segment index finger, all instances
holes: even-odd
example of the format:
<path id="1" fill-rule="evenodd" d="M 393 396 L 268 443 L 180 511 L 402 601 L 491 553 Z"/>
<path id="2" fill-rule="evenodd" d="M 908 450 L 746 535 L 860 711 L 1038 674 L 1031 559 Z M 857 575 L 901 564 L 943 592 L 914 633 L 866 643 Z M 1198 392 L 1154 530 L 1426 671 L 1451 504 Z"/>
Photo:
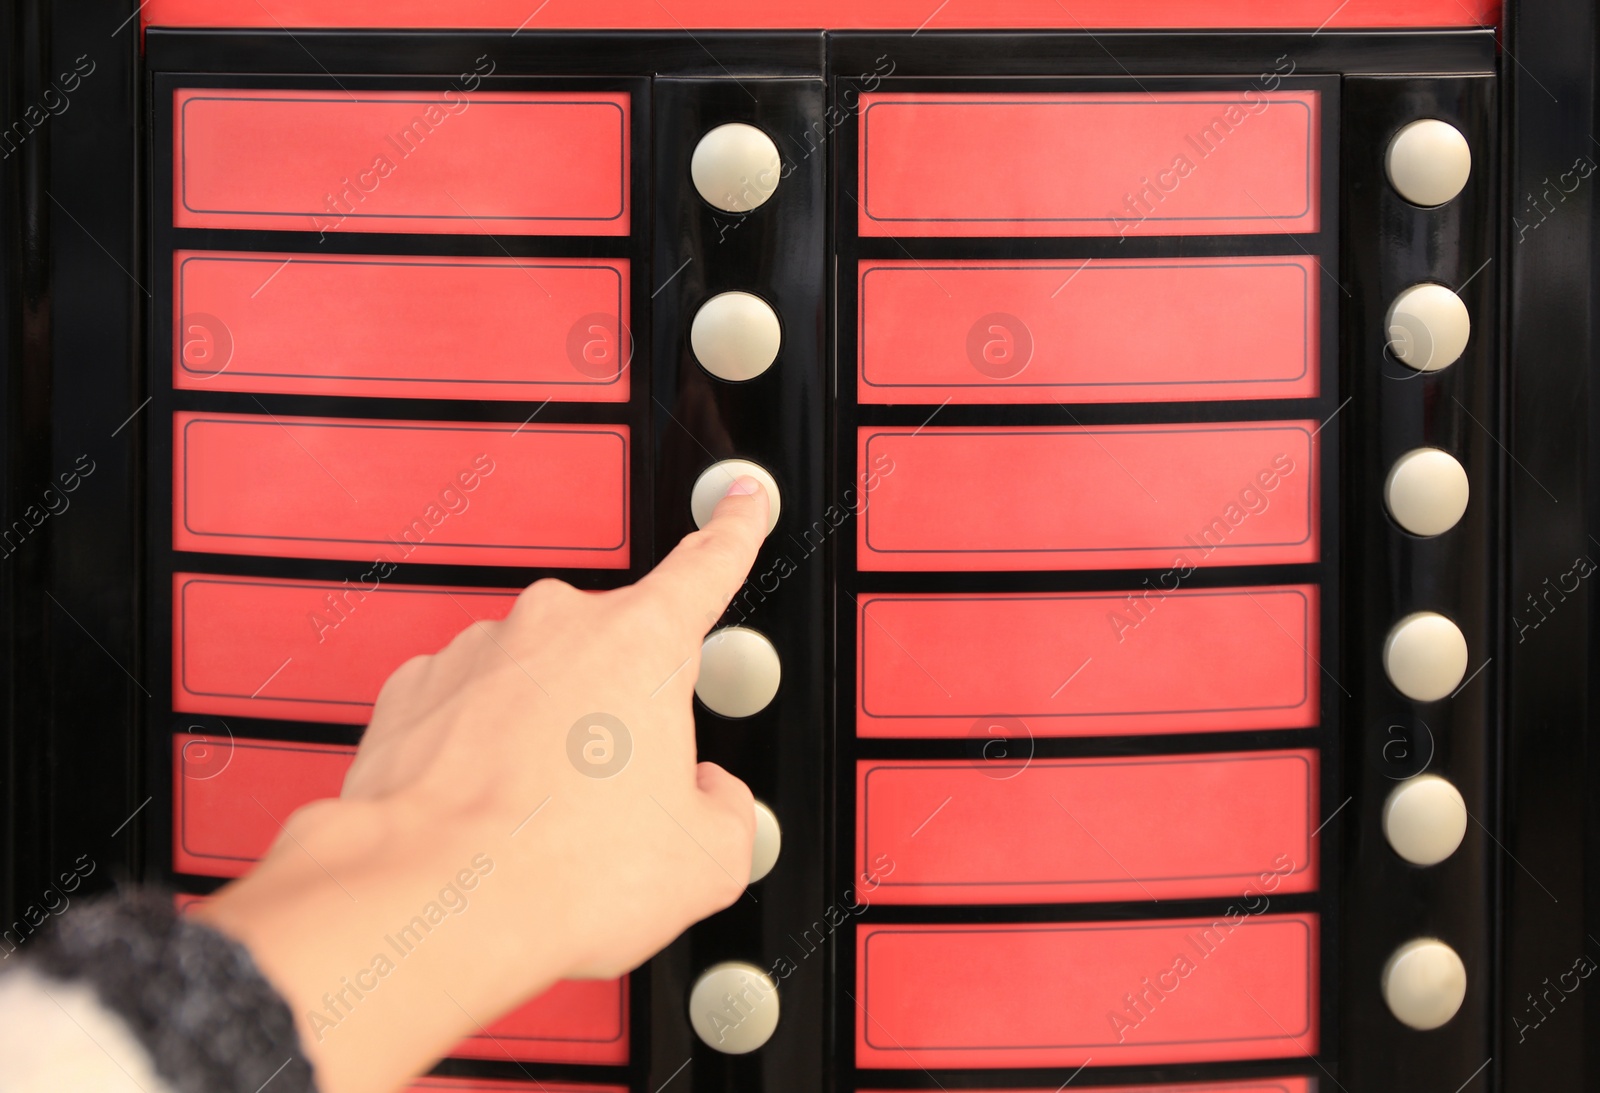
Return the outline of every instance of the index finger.
<path id="1" fill-rule="evenodd" d="M 712 517 L 701 529 L 685 537 L 636 587 L 642 591 L 666 600 L 674 616 L 682 620 L 697 639 L 704 636 L 726 608 L 745 581 L 768 531 L 769 498 L 759 482 L 752 477 L 742 476 L 735 480 L 713 510 Z"/>

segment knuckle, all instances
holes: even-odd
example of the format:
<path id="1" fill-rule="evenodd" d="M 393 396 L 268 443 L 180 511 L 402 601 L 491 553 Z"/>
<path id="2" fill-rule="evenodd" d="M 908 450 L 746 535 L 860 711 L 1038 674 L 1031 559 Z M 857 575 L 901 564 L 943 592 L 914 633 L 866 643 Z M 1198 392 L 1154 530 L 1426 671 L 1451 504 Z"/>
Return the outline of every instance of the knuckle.
<path id="1" fill-rule="evenodd" d="M 547 577 L 535 581 L 519 594 L 513 611 L 521 613 L 535 613 L 568 601 L 577 591 L 572 585 L 560 579 Z"/>

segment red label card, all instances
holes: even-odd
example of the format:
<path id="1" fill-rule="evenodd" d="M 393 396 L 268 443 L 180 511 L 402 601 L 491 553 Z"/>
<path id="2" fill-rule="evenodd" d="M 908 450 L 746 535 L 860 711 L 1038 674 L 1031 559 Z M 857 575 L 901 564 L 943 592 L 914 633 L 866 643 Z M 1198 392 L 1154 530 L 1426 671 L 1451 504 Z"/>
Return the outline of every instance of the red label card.
<path id="1" fill-rule="evenodd" d="M 1006 759 L 989 760 L 978 752 L 971 762 L 923 760 L 865 761 L 858 763 L 856 875 L 875 875 L 882 882 L 870 892 L 870 902 L 882 904 L 1026 903 L 1257 896 L 1314 890 L 1317 858 L 1310 839 L 1317 820 L 1316 752 L 1307 751 L 1069 760 L 1028 758 L 1025 745 Z"/>
<path id="2" fill-rule="evenodd" d="M 857 601 L 857 730 L 864 737 L 943 737 L 1016 738 L 1309 727 L 1319 722 L 1318 589 L 1302 586 L 1190 590 L 1174 572 L 1131 592 L 919 595 L 863 593 Z"/>
<path id="3" fill-rule="evenodd" d="M 1315 397 L 1318 392 L 1318 273 L 1312 257 L 1288 256 L 1040 261 L 877 261 L 860 263 L 859 399 L 863 403 L 1084 403 Z"/>
<path id="4" fill-rule="evenodd" d="M 408 1088 L 409 1093 L 428 1093 L 435 1090 L 444 1093 L 541 1093 L 628 1093 L 626 1087 L 610 1085 L 589 1085 L 543 1080 L 524 1082 L 477 1078 L 445 1077 L 424 1077 L 415 1080 Z M 1282 1087 L 1281 1083 L 1275 1086 L 1230 1086 L 1215 1093 L 1257 1093 L 1258 1088 L 1261 1093 L 1305 1093 L 1300 1090 L 1291 1091 Z"/>
<path id="5" fill-rule="evenodd" d="M 1315 91 L 1277 92 L 1232 87 L 1211 92 L 1021 93 L 875 93 L 861 96 L 859 233 L 863 236 L 1094 236 L 1308 233 L 1318 231 L 1319 97 Z"/>
<path id="6" fill-rule="evenodd" d="M 383 582 L 387 568 L 376 565 L 359 579 L 343 583 L 175 574 L 173 598 L 173 705 L 178 711 L 250 717 L 365 724 L 384 680 L 412 656 L 437 652 L 459 632 L 480 620 L 504 618 L 515 601 L 516 591 L 396 585 Z"/>
<path id="7" fill-rule="evenodd" d="M 468 1038 L 451 1050 L 452 1057 L 537 1062 L 626 1064 L 629 1057 L 627 994 L 627 977 L 619 980 L 560 981 L 555 987 L 488 1027 L 486 1033 Z"/>
<path id="8" fill-rule="evenodd" d="M 452 87 L 412 91 L 185 89 L 174 94 L 174 224 L 178 227 L 274 229 L 315 232 L 323 239 L 340 232 L 397 232 L 505 235 L 628 235 L 630 96 L 613 92 L 495 92 Z"/>
<path id="9" fill-rule="evenodd" d="M 173 867 L 177 872 L 228 877 L 243 875 L 282 833 L 282 826 L 292 812 L 310 801 L 338 796 L 355 751 L 354 747 L 181 734 L 174 737 L 174 830 Z"/>
<path id="10" fill-rule="evenodd" d="M 174 419 L 174 548 L 180 550 L 397 562 L 574 567 L 620 569 L 628 566 L 629 432 L 627 426 L 401 422 L 179 412 Z"/>
<path id="11" fill-rule="evenodd" d="M 1075 1093 L 1316 1093 L 1312 1080 L 1304 1077 L 1249 1079 L 1217 1083 L 1164 1083 L 1158 1086 L 1147 1085 L 1106 1087 L 1102 1086 L 1085 1087 L 1080 1090 L 1074 1085 Z M 1035 1090 L 1008 1090 L 1004 1093 L 1064 1093 L 1061 1088 L 1042 1088 Z M 974 1093 L 1002 1093 L 993 1089 L 972 1092 Z"/>
<path id="12" fill-rule="evenodd" d="M 1172 567 L 1174 573 L 1206 565 L 1279 564 L 1314 561 L 1318 557 L 1315 421 L 1033 428 L 863 428 L 858 432 L 860 467 L 879 479 L 858 520 L 859 570 L 1022 570 Z"/>
<path id="13" fill-rule="evenodd" d="M 655 0 L 611 0 L 600 6 L 589 0 L 550 0 L 532 19 L 523 0 L 460 0 L 445 8 L 433 0 L 345 0 L 331 9 L 324 0 L 148 0 L 142 10 L 145 26 L 253 26 L 279 30 L 288 27 L 362 27 L 497 28 L 536 34 L 553 29 L 817 28 L 846 29 L 1057 28 L 1071 30 L 1111 28 L 1266 28 L 1495 26 L 1500 11 L 1496 0 L 1349 0 L 1329 14 L 1323 0 L 1214 0 L 1199 6 L 1191 0 L 1150 0 L 1134 6 L 1122 0 L 1078 0 L 1070 6 L 1040 4 L 1035 0 L 950 0 L 930 15 L 924 0 L 811 0 L 768 6 L 752 6 L 744 0 L 675 0 L 670 9 Z"/>
<path id="14" fill-rule="evenodd" d="M 1252 911 L 1243 898 L 1217 918 L 1133 923 L 946 925 L 885 925 L 858 929 L 856 1060 L 858 1066 L 921 1069 L 980 1067 L 1060 1067 L 1174 1064 L 1314 1055 L 1317 1049 L 1317 916 L 1266 914 L 1259 900 Z"/>
<path id="15" fill-rule="evenodd" d="M 181 389 L 432 398 L 624 402 L 629 394 L 628 264 L 626 260 L 245 254 L 179 251 L 175 257 L 173 383 Z"/>

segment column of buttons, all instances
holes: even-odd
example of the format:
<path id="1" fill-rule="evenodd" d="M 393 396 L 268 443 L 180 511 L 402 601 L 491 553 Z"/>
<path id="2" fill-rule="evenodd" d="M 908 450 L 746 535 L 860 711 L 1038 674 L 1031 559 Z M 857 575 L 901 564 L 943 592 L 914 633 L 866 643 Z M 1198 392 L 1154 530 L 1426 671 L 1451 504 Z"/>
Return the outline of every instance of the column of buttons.
<path id="1" fill-rule="evenodd" d="M 1396 690 L 1416 704 L 1447 700 L 1460 689 L 1471 658 L 1468 643 L 1457 623 L 1439 612 L 1423 610 L 1406 615 L 1391 627 L 1381 653 L 1385 675 Z M 1403 1024 L 1415 1030 L 1435 1030 L 1453 1019 L 1466 997 L 1466 968 L 1456 951 L 1440 939 L 1419 936 L 1396 948 L 1382 969 L 1379 987 L 1390 1012 Z M 1385 318 L 1388 354 L 1418 374 L 1448 369 L 1461 358 L 1473 333 L 1470 311 L 1457 293 L 1442 284 L 1423 282 L 1407 286 L 1391 302 Z M 1465 836 L 1468 814 L 1462 795 L 1446 778 L 1423 773 L 1401 783 L 1387 796 L 1381 824 L 1389 847 L 1402 859 L 1421 868 L 1437 865 L 1456 851 Z M 1395 134 L 1384 157 L 1388 182 L 1411 205 L 1430 209 L 1446 207 L 1465 188 L 1473 168 L 1470 147 L 1462 132 L 1446 122 L 1428 117 L 1408 123 Z M 1468 475 L 1451 453 L 1426 446 L 1406 452 L 1391 467 L 1384 486 L 1384 503 L 1395 524 L 1410 536 L 1431 537 L 1447 534 L 1461 520 L 1469 502 Z"/>

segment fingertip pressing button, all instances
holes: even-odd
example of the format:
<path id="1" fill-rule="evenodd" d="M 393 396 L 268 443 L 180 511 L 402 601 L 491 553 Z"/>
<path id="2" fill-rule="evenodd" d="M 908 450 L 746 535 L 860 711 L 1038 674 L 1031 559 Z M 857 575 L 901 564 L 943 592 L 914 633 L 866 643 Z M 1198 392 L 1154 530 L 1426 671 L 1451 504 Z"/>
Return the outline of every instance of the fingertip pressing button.
<path id="1" fill-rule="evenodd" d="M 1386 316 L 1389 349 L 1400 362 L 1417 371 L 1426 372 L 1438 371 L 1454 363 L 1463 353 L 1470 337 L 1471 321 L 1465 304 L 1456 293 L 1444 285 L 1424 283 L 1408 287 L 1395 298 Z"/>
<path id="2" fill-rule="evenodd" d="M 1465 470 L 1457 460 L 1446 452 L 1432 448 L 1419 448 L 1404 454 L 1392 467 L 1385 484 L 1385 500 L 1390 513 L 1402 528 L 1418 536 L 1436 536 L 1454 527 L 1464 514 L 1469 498 L 1469 481 Z"/>
<path id="3" fill-rule="evenodd" d="M 759 297 L 749 292 L 724 292 L 709 299 L 699 308 L 691 325 L 690 342 L 695 358 L 707 372 L 723 380 L 734 382 L 746 381 L 764 373 L 776 360 L 782 341 L 781 325 L 774 309 Z"/>
<path id="4" fill-rule="evenodd" d="M 1396 1018 L 1411 1028 L 1424 1031 L 1441 1027 L 1457 1013 L 1464 999 L 1466 990 L 1466 971 L 1458 954 L 1448 945 L 1435 939 L 1423 938 L 1406 943 L 1391 955 L 1382 973 L 1382 989 L 1386 1003 Z"/>
<path id="5" fill-rule="evenodd" d="M 758 631 L 743 626 L 731 626 L 714 631 L 705 638 L 702 647 L 700 671 L 694 690 L 703 704 L 713 712 L 728 718 L 742 718 L 752 716 L 768 706 L 776 695 L 781 679 L 781 664 L 777 651 L 769 639 Z"/>
<path id="6" fill-rule="evenodd" d="M 691 1025 L 702 1041 L 714 1049 L 727 1054 L 746 1054 L 761 1047 L 770 1039 L 778 1024 L 780 1007 L 776 983 L 756 965 L 743 962 L 725 962 L 710 967 L 701 974 L 692 987 L 688 1004 Z"/>
<path id="7" fill-rule="evenodd" d="M 1472 162 L 1470 147 L 1462 133 L 1452 125 L 1436 119 L 1422 119 L 1408 124 L 1399 131 L 1389 145 L 1386 156 L 1386 171 L 1392 186 L 1407 201 L 1423 207 L 1435 207 L 1447 203 L 1460 193 L 1470 177 Z"/>
<path id="8" fill-rule="evenodd" d="M 754 804 L 756 818 L 750 883 L 754 883 L 764 878 L 772 869 L 778 860 L 781 849 L 781 830 L 775 813 L 764 803 L 758 800 Z"/>
<path id="9" fill-rule="evenodd" d="M 1418 612 L 1403 618 L 1390 631 L 1383 650 L 1384 667 L 1389 678 L 1398 691 L 1415 701 L 1430 702 L 1446 697 L 1460 684 L 1468 664 L 1468 647 L 1462 631 L 1449 618 L 1434 612 Z"/>
<path id="10" fill-rule="evenodd" d="M 702 528 L 710 521 L 714 509 L 737 479 L 744 476 L 754 477 L 763 487 L 769 501 L 768 534 L 776 527 L 781 509 L 781 498 L 777 483 L 766 469 L 751 461 L 740 459 L 727 459 L 714 464 L 706 469 L 695 482 L 691 492 L 691 513 L 697 527 Z"/>
<path id="11" fill-rule="evenodd" d="M 745 123 L 727 123 L 711 129 L 699 140 L 691 160 L 691 176 L 698 193 L 713 207 L 727 212 L 742 213 L 750 211 L 765 203 L 777 189 L 781 174 L 781 157 L 774 141 L 759 128 Z"/>
<path id="12" fill-rule="evenodd" d="M 1425 774 L 1404 781 L 1390 793 L 1383 810 L 1383 828 L 1389 844 L 1401 858 L 1415 865 L 1430 866 L 1446 860 L 1459 848 L 1467 829 L 1468 815 L 1463 798 L 1455 786 L 1439 775 Z"/>

